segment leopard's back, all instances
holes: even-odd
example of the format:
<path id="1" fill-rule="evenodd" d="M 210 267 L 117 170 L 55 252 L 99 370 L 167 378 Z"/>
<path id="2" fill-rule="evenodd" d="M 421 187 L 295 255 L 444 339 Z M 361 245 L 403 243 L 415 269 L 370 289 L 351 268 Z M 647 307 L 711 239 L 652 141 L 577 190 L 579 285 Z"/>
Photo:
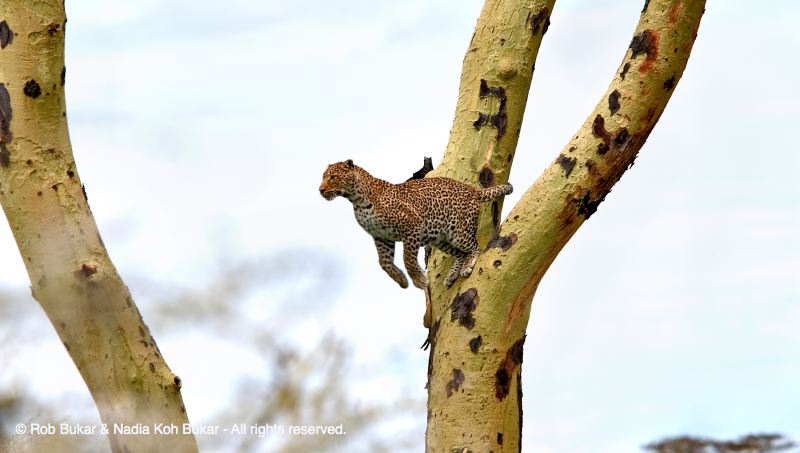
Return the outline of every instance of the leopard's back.
<path id="1" fill-rule="evenodd" d="M 412 180 L 397 186 L 401 197 L 408 200 L 416 208 L 421 220 L 418 229 L 423 244 L 431 244 L 441 248 L 446 244 L 456 241 L 460 244 L 468 242 L 472 231 L 477 223 L 479 211 L 479 190 L 468 185 L 449 178 L 434 177 L 424 179 Z"/>

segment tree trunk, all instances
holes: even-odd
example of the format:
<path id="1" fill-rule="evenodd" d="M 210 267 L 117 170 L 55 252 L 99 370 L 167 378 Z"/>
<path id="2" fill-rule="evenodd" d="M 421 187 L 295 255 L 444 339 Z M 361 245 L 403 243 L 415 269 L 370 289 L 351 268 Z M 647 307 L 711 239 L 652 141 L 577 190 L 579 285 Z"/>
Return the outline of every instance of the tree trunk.
<path id="1" fill-rule="evenodd" d="M 430 452 L 486 452 L 521 451 L 522 406 L 521 371 L 524 341 L 533 295 L 546 270 L 575 231 L 590 217 L 635 158 L 662 113 L 685 68 L 704 9 L 705 0 L 647 0 L 630 45 L 608 89 L 588 119 L 500 225 L 500 203 L 491 205 L 480 219 L 479 242 L 484 249 L 470 278 L 457 280 L 450 290 L 440 284 L 452 258 L 435 252 L 429 260 L 430 287 L 426 294 L 429 310 L 424 321 L 429 330 L 428 424 L 425 449 Z M 491 185 L 507 182 L 531 79 L 531 72 L 542 34 L 546 31 L 554 1 L 487 0 L 465 59 L 457 108 L 449 144 L 442 163 L 431 175 L 446 175 L 472 184 Z"/>
<path id="2" fill-rule="evenodd" d="M 69 139 L 65 108 L 64 27 L 66 23 L 63 1 L 59 0 L 36 1 L 4 0 L 0 5 L 0 200 L 30 277 L 33 297 L 40 303 L 86 383 L 108 428 L 113 451 L 197 451 L 196 442 L 192 434 L 182 435 L 183 424 L 188 421 L 180 393 L 181 381 L 167 366 L 129 293 L 108 256 L 88 204 L 74 160 Z M 149 427 L 151 435 L 128 435 L 115 433 L 114 425 L 129 427 L 137 425 Z M 157 435 L 152 428 L 160 423 L 179 429 L 175 435 Z"/>

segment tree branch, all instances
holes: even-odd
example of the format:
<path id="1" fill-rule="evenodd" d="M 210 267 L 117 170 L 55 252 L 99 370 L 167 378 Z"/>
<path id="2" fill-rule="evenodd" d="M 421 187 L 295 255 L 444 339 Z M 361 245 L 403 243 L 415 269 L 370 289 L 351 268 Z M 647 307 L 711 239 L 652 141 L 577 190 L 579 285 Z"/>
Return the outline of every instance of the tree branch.
<path id="1" fill-rule="evenodd" d="M 445 154 L 441 163 L 429 176 L 446 176 L 472 184 L 478 183 L 485 187 L 507 182 L 519 136 L 538 52 L 544 35 L 549 25 L 549 17 L 556 0 L 486 0 L 464 59 L 455 116 Z M 484 241 L 491 237 L 499 224 L 502 201 L 484 209 L 478 234 Z"/>
<path id="2" fill-rule="evenodd" d="M 425 295 L 431 311 L 425 316 L 430 346 L 427 451 L 520 451 L 522 409 L 521 368 L 525 335 L 533 294 L 546 270 L 575 231 L 591 216 L 620 177 L 629 168 L 659 118 L 686 66 L 703 12 L 705 0 L 650 0 L 645 6 L 628 50 L 609 88 L 579 131 L 517 204 L 481 254 L 471 277 L 460 280 L 449 290 L 438 284 L 444 255 L 432 255 L 431 285 Z M 437 173 L 469 181 L 503 182 L 508 173 L 530 79 L 524 91 L 517 85 L 500 83 L 504 60 L 494 57 L 494 49 L 516 46 L 493 34 L 497 30 L 520 38 L 520 29 L 543 31 L 545 24 L 527 2 L 501 2 L 489 0 L 483 10 L 464 65 L 459 103 L 447 154 Z M 480 63 L 491 65 L 498 78 L 479 76 L 470 52 L 486 48 Z M 499 208 L 482 218 L 481 244 L 492 235 L 493 225 L 498 225 Z M 502 112 L 503 98 L 497 88 L 505 88 L 506 125 L 490 116 Z M 528 9 L 524 23 L 508 9 Z M 471 114 L 479 133 L 470 133 L 465 123 Z M 497 99 L 494 109 L 479 103 Z M 479 178 L 485 165 L 493 172 Z M 513 116 L 511 99 L 519 99 L 522 105 L 513 105 Z"/>
<path id="3" fill-rule="evenodd" d="M 443 160 L 428 176 L 444 176 L 485 187 L 507 182 L 518 141 L 537 56 L 543 38 L 548 28 L 555 0 L 486 0 L 464 59 L 454 121 Z M 483 246 L 498 230 L 503 201 L 502 197 L 481 207 L 478 234 L 479 245 Z M 435 250 L 429 259 L 428 275 L 431 282 L 441 280 L 452 263 L 452 258 Z M 431 326 L 431 293 L 426 290 L 426 309 L 423 321 L 425 327 Z"/>
<path id="4" fill-rule="evenodd" d="M 507 294 L 513 294 L 503 331 L 520 330 L 514 324 L 521 323 L 524 331 L 532 297 L 539 282 L 553 260 L 578 228 L 596 211 L 611 189 L 633 162 L 664 110 L 686 66 L 704 9 L 705 0 L 651 0 L 642 13 L 629 47 L 608 89 L 582 126 L 553 162 L 523 196 L 502 225 L 502 235 L 517 237 L 516 244 L 509 250 L 495 249 L 483 255 L 480 262 L 485 266 L 498 259 L 503 262 L 503 273 L 515 275 L 503 290 Z"/>
<path id="5" fill-rule="evenodd" d="M 32 294 L 46 313 L 92 394 L 104 423 L 109 426 L 112 451 L 197 451 L 194 436 L 182 434 L 182 426 L 188 420 L 180 393 L 181 381 L 168 367 L 131 297 L 110 259 L 100 236 L 74 161 L 67 128 L 65 98 L 64 36 L 65 14 L 62 0 L 37 1 L 10 0 L 0 3 L 0 128 L 0 199 L 29 275 Z M 151 435 L 126 435 L 113 432 L 113 424 L 133 426 L 139 423 L 149 427 Z M 152 427 L 157 423 L 177 426 L 177 435 L 156 435 Z"/>

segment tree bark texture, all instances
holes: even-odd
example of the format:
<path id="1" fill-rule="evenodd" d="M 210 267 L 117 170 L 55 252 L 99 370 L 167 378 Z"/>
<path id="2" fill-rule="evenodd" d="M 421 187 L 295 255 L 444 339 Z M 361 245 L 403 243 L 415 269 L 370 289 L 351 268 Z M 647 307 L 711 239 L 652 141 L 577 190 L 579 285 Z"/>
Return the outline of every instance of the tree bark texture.
<path id="1" fill-rule="evenodd" d="M 67 126 L 65 100 L 64 36 L 66 21 L 63 1 L 59 0 L 36 1 L 4 0 L 0 5 L 0 200 L 30 277 L 32 294 L 44 310 L 82 376 L 97 405 L 102 421 L 109 427 L 112 450 L 116 452 L 165 451 L 197 451 L 193 435 L 114 435 L 113 424 L 129 426 L 162 423 L 181 427 L 188 419 L 180 393 L 181 381 L 169 369 L 129 293 L 108 256 L 87 201 L 72 153 Z"/>
<path id="2" fill-rule="evenodd" d="M 525 336 L 533 295 L 546 270 L 573 234 L 598 208 L 615 183 L 631 165 L 661 115 L 686 66 L 704 9 L 705 0 L 646 0 L 636 31 L 610 86 L 588 118 L 546 170 L 526 192 L 501 225 L 499 218 L 500 206 L 491 206 L 482 217 L 479 239 L 483 251 L 470 278 L 458 280 L 450 290 L 441 285 L 443 272 L 450 266 L 450 258 L 440 253 L 433 253 L 429 261 L 430 286 L 426 294 L 429 309 L 424 322 L 429 329 L 428 424 L 425 449 L 430 452 L 488 452 L 521 451 L 522 408 L 521 369 Z M 448 176 L 473 184 L 492 185 L 506 182 L 511 167 L 531 79 L 531 69 L 554 2 L 514 0 L 487 0 L 465 59 L 456 114 L 448 148 L 440 166 L 431 174 Z"/>

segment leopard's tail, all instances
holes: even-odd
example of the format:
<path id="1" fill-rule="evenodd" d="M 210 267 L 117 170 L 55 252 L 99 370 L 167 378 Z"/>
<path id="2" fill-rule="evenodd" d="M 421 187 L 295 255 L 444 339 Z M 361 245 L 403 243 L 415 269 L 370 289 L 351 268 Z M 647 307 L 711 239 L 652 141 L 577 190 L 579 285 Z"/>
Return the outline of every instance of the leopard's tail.
<path id="1" fill-rule="evenodd" d="M 482 202 L 490 201 L 501 196 L 507 195 L 512 193 L 513 189 L 512 185 L 508 184 L 504 184 L 481 189 L 480 194 L 479 201 Z"/>

